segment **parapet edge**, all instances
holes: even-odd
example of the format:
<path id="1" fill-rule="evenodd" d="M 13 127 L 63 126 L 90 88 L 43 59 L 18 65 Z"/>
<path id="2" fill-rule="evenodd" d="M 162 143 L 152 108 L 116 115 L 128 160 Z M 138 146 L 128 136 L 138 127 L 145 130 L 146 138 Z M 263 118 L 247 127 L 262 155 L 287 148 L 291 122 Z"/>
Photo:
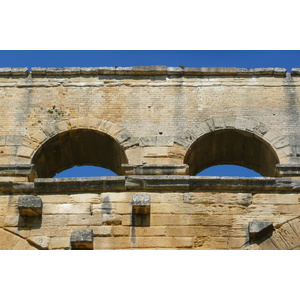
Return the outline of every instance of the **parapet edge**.
<path id="1" fill-rule="evenodd" d="M 150 66 L 117 67 L 75 67 L 53 68 L 32 67 L 30 72 L 28 68 L 0 68 L 0 77 L 15 76 L 30 76 L 28 75 L 37 76 L 82 76 L 91 75 L 95 76 L 100 75 L 130 75 L 134 76 L 143 75 L 147 76 L 152 75 L 169 75 L 192 76 L 257 76 L 255 75 L 264 76 L 286 76 L 287 72 L 286 68 L 246 68 L 224 67 L 203 67 L 199 68 L 183 67 L 169 67 L 162 65 L 154 65 Z M 300 68 L 293 68 L 290 75 L 300 75 Z"/>

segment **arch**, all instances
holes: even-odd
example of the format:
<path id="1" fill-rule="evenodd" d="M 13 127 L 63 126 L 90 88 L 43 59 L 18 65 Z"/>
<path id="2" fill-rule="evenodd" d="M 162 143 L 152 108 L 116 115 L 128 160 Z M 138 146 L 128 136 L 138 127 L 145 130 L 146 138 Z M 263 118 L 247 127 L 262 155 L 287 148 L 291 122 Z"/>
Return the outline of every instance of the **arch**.
<path id="1" fill-rule="evenodd" d="M 249 244 L 251 245 L 255 245 L 258 247 L 255 249 L 268 250 L 300 250 L 300 217 L 298 216 L 289 220 L 288 220 L 281 224 L 276 225 L 273 231 L 269 232 L 269 231 L 264 234 L 257 239 L 252 240 Z M 250 246 L 246 244 L 242 249 L 246 249 Z"/>
<path id="2" fill-rule="evenodd" d="M 189 165 L 190 174 L 194 175 L 203 170 L 211 166 L 223 164 L 234 164 L 249 168 L 259 173 L 264 176 L 268 176 L 272 177 L 276 176 L 276 166 L 279 162 L 279 159 L 275 151 L 272 146 L 256 134 L 249 132 L 231 128 L 212 131 L 201 136 L 192 143 L 185 155 L 184 162 Z"/>
<path id="3" fill-rule="evenodd" d="M 222 117 L 217 117 L 208 119 L 204 121 L 200 121 L 196 124 L 190 129 L 185 131 L 182 135 L 175 137 L 174 142 L 182 147 L 188 151 L 193 144 L 198 139 L 211 132 L 223 130 L 238 130 L 242 132 L 249 133 L 254 135 L 258 138 L 262 140 L 272 148 L 278 157 L 281 164 L 289 163 L 290 158 L 293 154 L 292 145 L 291 147 L 289 137 L 271 129 L 261 122 L 249 118 L 233 116 L 226 116 Z"/>
<path id="4" fill-rule="evenodd" d="M 52 177 L 57 173 L 74 166 L 89 165 L 99 166 L 109 169 L 119 175 L 122 175 L 121 164 L 128 162 L 124 149 L 120 145 L 114 138 L 107 134 L 93 129 L 74 129 L 59 133 L 49 139 L 39 147 L 33 156 L 32 163 L 35 164 L 36 172 L 38 177 Z"/>

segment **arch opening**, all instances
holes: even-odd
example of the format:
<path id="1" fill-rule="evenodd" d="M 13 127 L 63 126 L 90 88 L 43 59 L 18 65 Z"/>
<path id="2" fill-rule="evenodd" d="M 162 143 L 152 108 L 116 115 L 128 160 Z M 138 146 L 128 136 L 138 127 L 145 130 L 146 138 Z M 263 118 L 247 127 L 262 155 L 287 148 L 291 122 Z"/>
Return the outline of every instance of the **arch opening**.
<path id="1" fill-rule="evenodd" d="M 34 155 L 32 161 L 36 168 L 37 176 L 44 178 L 49 178 L 60 172 L 75 166 L 96 166 L 111 170 L 118 175 L 122 174 L 121 164 L 126 164 L 128 161 L 125 152 L 117 142 L 110 136 L 104 133 L 89 129 L 77 129 L 64 132 L 57 135 L 45 142 L 37 151 Z"/>
<path id="2" fill-rule="evenodd" d="M 248 168 L 255 171 L 263 176 L 274 177 L 277 175 L 276 170 L 276 166 L 279 162 L 278 157 L 271 145 L 266 142 L 262 139 L 254 134 L 236 129 L 225 129 L 208 133 L 198 138 L 190 147 L 185 155 L 184 162 L 189 165 L 190 175 L 195 175 L 211 166 L 220 165 L 236 165 Z"/>

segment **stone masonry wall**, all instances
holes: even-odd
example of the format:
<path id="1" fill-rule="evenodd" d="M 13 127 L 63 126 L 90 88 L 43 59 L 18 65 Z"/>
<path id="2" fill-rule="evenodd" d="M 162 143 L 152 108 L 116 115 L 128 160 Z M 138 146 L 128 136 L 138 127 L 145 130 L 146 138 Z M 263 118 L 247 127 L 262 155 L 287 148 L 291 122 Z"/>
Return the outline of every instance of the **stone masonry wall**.
<path id="1" fill-rule="evenodd" d="M 268 249 L 291 249 L 300 246 L 297 223 L 300 216 L 299 190 L 300 160 L 299 109 L 300 69 L 293 69 L 289 74 L 285 69 L 187 68 L 171 68 L 162 66 L 124 68 L 75 68 L 53 69 L 33 68 L 30 72 L 26 69 L 0 68 L 0 95 L 1 107 L 0 130 L 0 249 L 73 249 L 77 247 L 92 249 Z M 234 161 L 231 145 L 236 142 L 243 149 L 240 164 L 266 171 L 265 178 L 220 178 L 194 177 L 193 159 L 199 167 L 210 151 L 216 163 Z M 117 170 L 119 177 L 101 177 L 88 180 L 39 178 L 51 173 L 41 168 L 44 163 L 58 169 L 65 167 L 64 162 L 71 156 L 69 164 L 97 163 L 97 157 L 107 155 L 107 167 Z M 206 149 L 200 147 L 207 136 L 211 138 Z M 25 197 L 29 207 L 21 207 L 20 197 Z M 96 145 L 109 144 L 102 151 L 92 148 Z M 293 228 L 292 234 L 280 230 L 283 226 Z M 279 235 L 283 238 L 277 245 L 274 237 Z M 232 137 L 233 142 L 225 143 L 222 139 Z M 79 146 L 79 140 L 84 140 L 85 146 Z M 268 168 L 262 168 L 265 163 L 269 163 Z M 40 208 L 34 205 L 40 201 Z"/>

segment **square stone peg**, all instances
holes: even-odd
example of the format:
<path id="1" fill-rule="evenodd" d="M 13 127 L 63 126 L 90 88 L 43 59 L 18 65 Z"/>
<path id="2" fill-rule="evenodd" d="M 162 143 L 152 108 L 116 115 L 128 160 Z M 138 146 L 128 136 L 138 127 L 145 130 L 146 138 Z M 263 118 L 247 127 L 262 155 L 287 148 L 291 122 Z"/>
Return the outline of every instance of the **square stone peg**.
<path id="1" fill-rule="evenodd" d="M 265 222 L 255 221 L 251 221 L 248 226 L 249 234 L 250 238 L 256 238 L 261 236 L 266 233 L 271 231 L 274 229 L 273 224 L 272 222 Z"/>
<path id="2" fill-rule="evenodd" d="M 71 249 L 76 250 L 92 250 L 93 248 L 93 243 L 94 237 L 93 230 L 91 229 L 82 229 L 80 230 L 72 231 L 70 240 L 71 242 Z"/>
<path id="3" fill-rule="evenodd" d="M 33 196 L 29 195 L 30 196 L 23 196 L 19 197 L 18 202 L 18 207 L 20 215 L 25 216 L 29 216 L 33 217 L 34 216 L 38 216 L 42 214 L 42 206 L 43 206 L 41 198 L 37 196 Z"/>
<path id="4" fill-rule="evenodd" d="M 134 196 L 133 194 L 132 203 L 133 213 L 136 214 L 150 214 L 150 195 L 148 194 L 135 194 Z"/>

